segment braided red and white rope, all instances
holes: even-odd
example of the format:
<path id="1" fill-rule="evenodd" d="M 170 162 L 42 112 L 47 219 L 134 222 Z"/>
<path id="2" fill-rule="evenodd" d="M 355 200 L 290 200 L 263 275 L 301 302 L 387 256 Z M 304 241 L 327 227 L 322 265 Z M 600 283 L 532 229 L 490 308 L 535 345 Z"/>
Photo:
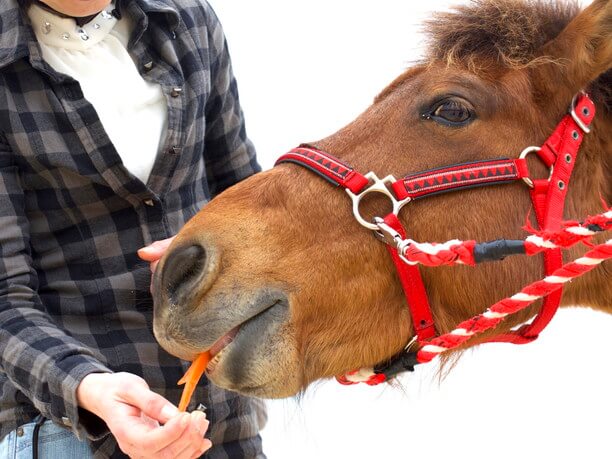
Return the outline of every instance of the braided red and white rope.
<path id="1" fill-rule="evenodd" d="M 597 215 L 588 218 L 583 222 L 564 222 L 561 229 L 557 231 L 538 231 L 526 224 L 525 229 L 531 233 L 524 241 L 525 254 L 532 255 L 548 250 L 560 248 L 565 249 L 578 243 L 587 241 L 598 232 L 605 231 L 612 229 L 612 209 Z M 400 253 L 406 262 L 410 264 L 422 264 L 431 267 L 435 266 L 461 264 L 472 266 L 476 264 L 474 256 L 474 248 L 478 244 L 475 240 L 463 241 L 455 239 L 442 243 L 421 243 L 407 239 L 400 243 Z"/>
<path id="2" fill-rule="evenodd" d="M 594 247 L 583 256 L 566 264 L 543 279 L 530 284 L 514 295 L 497 302 L 486 311 L 479 315 L 458 324 L 456 328 L 450 332 L 435 338 L 421 348 L 417 353 L 417 359 L 420 364 L 430 361 L 440 354 L 460 346 L 469 339 L 478 334 L 495 327 L 507 316 L 525 308 L 535 301 L 547 295 L 560 288 L 566 283 L 592 270 L 604 261 L 612 257 L 612 238 L 603 243 Z"/>
<path id="3" fill-rule="evenodd" d="M 523 228 L 532 234 L 525 239 L 526 245 L 527 255 L 532 255 L 547 249 L 562 248 L 567 248 L 579 242 L 583 242 L 588 240 L 598 232 L 607 231 L 612 229 L 612 209 L 608 209 L 607 211 L 597 215 L 588 217 L 584 222 L 564 222 L 560 231 L 543 231 L 535 230 L 528 224 Z"/>
<path id="4" fill-rule="evenodd" d="M 603 243 L 595 246 L 581 257 L 564 265 L 545 278 L 529 284 L 513 296 L 500 300 L 481 314 L 458 324 L 456 328 L 450 332 L 435 338 L 426 344 L 421 342 L 422 347 L 417 351 L 417 363 L 427 363 L 442 353 L 455 349 L 474 336 L 495 327 L 507 316 L 523 309 L 538 300 L 561 288 L 564 284 L 592 270 L 606 260 L 612 258 L 612 238 Z M 583 223 L 573 222 L 565 222 L 561 230 L 553 232 L 534 231 L 530 227 L 525 228 L 535 233 L 525 239 L 533 245 L 528 251 L 530 255 L 546 250 L 559 247 L 566 248 L 581 242 L 588 242 L 596 232 L 612 230 L 612 209 L 603 213 L 586 219 Z M 347 385 L 361 383 L 376 385 L 387 380 L 384 374 L 378 373 L 371 367 L 348 372 L 337 377 L 337 381 Z M 451 258 L 446 251 L 451 251 L 455 254 L 460 254 L 462 250 L 470 246 L 460 240 L 454 246 L 452 241 L 442 244 L 431 244 L 413 243 L 424 249 L 423 253 L 429 256 L 442 258 L 447 260 Z M 438 263 L 429 266 L 435 266 L 453 263 Z"/>

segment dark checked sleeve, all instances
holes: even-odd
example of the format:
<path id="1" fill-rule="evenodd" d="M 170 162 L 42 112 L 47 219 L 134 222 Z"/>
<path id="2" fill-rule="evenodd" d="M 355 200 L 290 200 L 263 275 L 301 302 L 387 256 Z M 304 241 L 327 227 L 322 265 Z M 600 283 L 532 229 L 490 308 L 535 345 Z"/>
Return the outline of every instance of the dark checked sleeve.
<path id="1" fill-rule="evenodd" d="M 76 388 L 84 376 L 93 372 L 106 372 L 110 371 L 96 359 L 91 351 L 59 329 L 45 312 L 37 293 L 38 281 L 36 272 L 33 268 L 29 244 L 29 230 L 24 208 L 24 194 L 20 184 L 18 170 L 14 164 L 10 148 L 0 135 L 0 365 L 1 369 L 11 381 L 34 405 L 43 415 L 61 425 L 71 425 L 77 437 L 99 437 L 107 432 L 105 424 L 96 417 L 83 411 L 81 417 L 76 402 Z"/>
<path id="2" fill-rule="evenodd" d="M 206 4 L 205 9 L 208 33 L 209 47 L 209 59 L 211 67 L 211 91 L 207 101 L 206 108 L 207 129 L 205 136 L 205 159 L 207 167 L 207 177 L 209 188 L 213 197 L 228 187 L 261 170 L 256 158 L 255 150 L 252 143 L 247 137 L 243 115 L 240 105 L 236 81 L 234 77 L 227 45 L 222 28 L 213 10 Z"/>

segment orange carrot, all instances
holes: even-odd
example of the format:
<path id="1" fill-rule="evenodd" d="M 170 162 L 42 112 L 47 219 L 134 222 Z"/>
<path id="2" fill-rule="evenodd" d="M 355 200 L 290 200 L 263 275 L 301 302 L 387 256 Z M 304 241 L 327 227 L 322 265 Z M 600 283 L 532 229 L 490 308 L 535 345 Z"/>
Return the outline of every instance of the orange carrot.
<path id="1" fill-rule="evenodd" d="M 190 400 L 199 380 L 206 369 L 211 357 L 209 352 L 205 352 L 198 355 L 182 378 L 176 383 L 179 385 L 185 384 L 179 405 L 179 411 L 185 412 Z"/>

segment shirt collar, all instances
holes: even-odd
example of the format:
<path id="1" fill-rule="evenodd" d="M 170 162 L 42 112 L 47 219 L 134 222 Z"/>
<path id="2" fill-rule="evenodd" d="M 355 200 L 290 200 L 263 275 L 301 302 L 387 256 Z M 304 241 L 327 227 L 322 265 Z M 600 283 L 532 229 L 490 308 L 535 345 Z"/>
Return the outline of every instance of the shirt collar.
<path id="1" fill-rule="evenodd" d="M 31 28 L 28 26 L 28 22 L 15 0 L 5 0 L 0 2 L 0 68 L 13 62 L 23 57 L 28 54 L 28 42 L 32 40 L 33 36 Z"/>
<path id="2" fill-rule="evenodd" d="M 147 14 L 154 13 L 160 13 L 165 15 L 171 30 L 175 30 L 178 26 L 180 22 L 180 15 L 173 1 L 171 0 L 137 0 L 136 3 L 138 3 L 143 12 Z M 123 2 L 125 6 L 131 5 L 133 2 Z"/>
<path id="3" fill-rule="evenodd" d="M 92 47 L 104 39 L 111 32 L 118 20 L 112 14 L 115 5 L 111 4 L 96 16 L 89 22 L 81 27 L 77 25 L 76 21 L 72 18 L 60 16 L 39 6 L 38 4 L 34 4 L 29 8 L 28 13 L 34 31 L 38 41 L 52 47 L 82 51 Z"/>
<path id="4" fill-rule="evenodd" d="M 38 45 L 29 18 L 19 7 L 16 0 L 0 0 L 0 69 L 30 54 L 30 47 Z M 153 19 L 158 13 L 164 17 L 171 30 L 175 30 L 180 22 L 180 15 L 172 0 L 117 0 L 122 9 L 131 14 L 135 20 L 136 27 L 134 31 L 134 36 L 139 38 L 148 26 L 149 16 Z"/>

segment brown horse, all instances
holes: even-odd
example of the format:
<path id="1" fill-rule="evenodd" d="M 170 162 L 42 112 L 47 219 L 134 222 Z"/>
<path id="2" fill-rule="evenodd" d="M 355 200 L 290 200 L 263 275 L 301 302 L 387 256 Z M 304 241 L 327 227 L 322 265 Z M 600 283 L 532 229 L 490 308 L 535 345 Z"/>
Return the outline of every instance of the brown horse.
<path id="1" fill-rule="evenodd" d="M 216 198 L 185 226 L 160 264 L 155 277 L 155 333 L 162 346 L 175 355 L 191 360 L 198 353 L 211 348 L 216 355 L 207 373 L 212 381 L 223 387 L 259 397 L 282 397 L 297 393 L 314 380 L 333 376 L 354 368 L 377 365 L 399 352 L 412 339 L 413 329 L 402 290 L 384 245 L 378 242 L 353 219 L 348 196 L 296 165 L 284 164 L 246 180 Z M 592 133 L 584 139 L 567 197 L 565 219 L 578 219 L 601 211 L 601 198 L 612 202 L 612 72 L 612 2 L 597 0 L 582 12 L 575 5 L 487 0 L 440 15 L 429 24 L 431 43 L 427 59 L 395 79 L 360 117 L 330 137 L 313 144 L 361 170 L 394 175 L 476 160 L 517 155 L 528 145 L 541 145 L 564 114 L 573 95 L 586 87 L 598 107 Z M 400 216 L 411 237 L 418 241 L 444 241 L 452 238 L 484 240 L 525 237 L 521 228 L 531 205 L 526 186 L 520 182 L 510 185 L 470 190 L 410 203 Z M 541 260 L 535 257 L 493 263 L 475 268 L 450 267 L 421 270 L 439 334 L 542 276 Z M 565 288 L 562 305 L 579 304 L 612 313 L 612 272 L 609 262 Z M 534 315 L 536 305 L 503 321 L 494 333 L 509 329 Z M 388 210 L 375 198 L 365 206 L 370 215 L 386 214 Z M 534 160 L 529 166 L 534 176 L 546 176 L 545 168 Z M 580 255 L 580 248 L 566 252 L 569 259 Z"/>

